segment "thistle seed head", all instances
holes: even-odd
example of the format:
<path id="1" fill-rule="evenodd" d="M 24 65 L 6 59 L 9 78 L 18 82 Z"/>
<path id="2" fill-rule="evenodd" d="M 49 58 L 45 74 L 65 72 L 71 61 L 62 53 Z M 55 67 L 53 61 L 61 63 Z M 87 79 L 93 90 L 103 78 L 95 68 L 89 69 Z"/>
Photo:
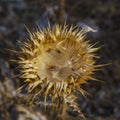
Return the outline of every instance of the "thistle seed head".
<path id="1" fill-rule="evenodd" d="M 84 91 L 81 88 L 81 84 L 84 84 L 89 80 L 93 78 L 91 76 L 95 70 L 95 62 L 94 58 L 96 57 L 94 53 L 98 48 L 93 48 L 94 45 L 91 45 L 88 40 L 87 42 L 85 39 L 85 35 L 84 31 L 73 27 L 68 28 L 67 24 L 63 26 L 57 24 L 52 27 L 53 28 L 49 27 L 42 29 L 44 30 L 38 29 L 34 32 L 29 32 L 29 38 L 23 44 L 21 49 L 22 53 L 22 54 L 19 55 L 19 59 L 18 63 L 20 64 L 21 68 L 20 72 L 23 74 L 20 77 L 24 79 L 27 86 L 29 97 L 32 96 L 32 99 L 36 99 L 40 96 L 44 96 L 44 100 L 46 101 L 46 97 L 49 96 L 52 100 L 53 102 L 59 98 L 62 98 L 64 102 L 67 102 L 67 98 L 72 94 L 74 90 L 79 91 L 84 95 Z M 74 96 L 73 99 L 74 101 Z"/>

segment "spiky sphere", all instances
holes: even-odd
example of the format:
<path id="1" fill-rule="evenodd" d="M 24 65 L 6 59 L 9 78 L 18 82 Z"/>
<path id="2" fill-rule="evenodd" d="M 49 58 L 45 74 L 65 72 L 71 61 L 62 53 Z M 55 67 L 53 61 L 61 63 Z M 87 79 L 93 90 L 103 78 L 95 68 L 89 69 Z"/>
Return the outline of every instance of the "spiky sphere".
<path id="1" fill-rule="evenodd" d="M 81 84 L 85 84 L 87 80 L 93 79 L 91 76 L 93 73 L 95 69 L 95 62 L 94 58 L 95 56 L 94 52 L 99 48 L 93 48 L 93 45 L 89 44 L 89 41 L 84 40 L 85 36 L 85 35 L 83 31 L 73 27 L 68 28 L 67 25 L 62 26 L 57 24 L 52 27 L 53 28 L 49 27 L 42 29 L 38 29 L 34 32 L 29 32 L 29 39 L 25 40 L 27 41 L 23 43 L 21 50 L 23 54 L 19 55 L 19 59 L 18 63 L 20 64 L 21 68 L 21 74 L 22 72 L 21 78 L 24 78 L 25 82 L 27 85 L 28 94 L 34 98 L 32 99 L 35 99 L 39 96 L 44 96 L 45 102 L 48 95 L 54 102 L 57 98 L 62 98 L 64 102 L 66 102 L 68 97 L 72 94 L 74 90 L 79 91 L 83 94 L 84 94 L 82 89 L 81 88 Z"/>

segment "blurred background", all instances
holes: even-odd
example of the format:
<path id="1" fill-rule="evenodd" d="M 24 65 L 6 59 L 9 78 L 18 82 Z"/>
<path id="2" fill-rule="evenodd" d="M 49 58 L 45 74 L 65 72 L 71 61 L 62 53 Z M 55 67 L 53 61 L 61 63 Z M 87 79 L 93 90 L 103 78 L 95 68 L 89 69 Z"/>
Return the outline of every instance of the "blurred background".
<path id="1" fill-rule="evenodd" d="M 88 120 L 120 120 L 120 0 L 0 0 L 0 120 L 25 120 L 29 118 L 33 120 L 45 120 L 44 116 L 43 116 L 37 111 L 33 111 L 24 106 L 19 105 L 19 94 L 18 96 L 16 90 L 20 85 L 19 78 L 15 77 L 17 72 L 16 68 L 16 64 L 8 61 L 11 59 L 15 59 L 16 55 L 11 52 L 5 49 L 20 50 L 20 42 L 24 41 L 24 39 L 28 34 L 25 27 L 26 26 L 32 31 L 34 31 L 38 24 L 41 27 L 47 27 L 47 21 L 49 18 L 50 23 L 53 24 L 56 22 L 63 24 L 65 20 L 67 24 L 72 25 L 70 24 L 77 25 L 81 28 L 87 25 L 97 30 L 96 34 L 91 32 L 87 33 L 89 39 L 91 39 L 91 43 L 95 43 L 98 42 L 97 47 L 102 46 L 100 50 L 96 53 L 101 57 L 97 60 L 97 64 L 109 64 L 108 66 L 104 66 L 101 71 L 97 71 L 95 75 L 96 78 L 104 82 L 92 82 L 87 86 L 83 86 L 85 90 L 92 95 L 87 97 L 87 100 L 79 94 L 79 98 L 77 101 L 81 110 L 85 115 Z"/>

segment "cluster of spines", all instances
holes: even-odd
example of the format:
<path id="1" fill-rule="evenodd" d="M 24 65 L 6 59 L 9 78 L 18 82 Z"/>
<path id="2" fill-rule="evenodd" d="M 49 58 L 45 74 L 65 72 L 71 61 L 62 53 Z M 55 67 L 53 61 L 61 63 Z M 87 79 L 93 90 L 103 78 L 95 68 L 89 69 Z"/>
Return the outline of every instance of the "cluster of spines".
<path id="1" fill-rule="evenodd" d="M 85 35 L 83 31 L 73 27 L 68 28 L 67 24 L 66 26 L 65 24 L 63 27 L 57 24 L 52 27 L 54 28 L 49 27 L 42 30 L 38 28 L 36 32 L 31 32 L 28 30 L 30 36 L 29 37 L 23 44 L 21 49 L 22 51 L 22 55 L 19 56 L 19 60 L 18 62 L 21 66 L 21 71 L 22 75 L 20 77 L 25 79 L 25 81 L 28 85 L 28 93 L 33 94 L 34 98 L 39 95 L 42 90 L 43 94 L 44 92 L 45 100 L 48 94 L 57 91 L 58 96 L 52 96 L 52 93 L 51 96 L 52 97 L 56 99 L 59 96 L 63 96 L 63 98 L 67 97 L 71 93 L 73 89 L 80 91 L 83 95 L 85 94 L 84 90 L 79 86 L 82 84 L 88 83 L 87 82 L 87 80 L 95 80 L 95 79 L 91 77 L 91 76 L 98 66 L 95 66 L 94 56 L 95 57 L 97 56 L 93 53 L 99 49 L 100 48 L 94 48 L 93 49 L 94 45 L 90 45 L 89 42 L 84 40 L 85 39 Z M 79 72 L 75 72 L 67 81 L 68 82 L 64 81 L 58 83 L 50 82 L 47 81 L 47 78 L 41 80 L 37 74 L 37 70 L 38 68 L 34 65 L 36 61 L 35 62 L 36 57 L 39 57 L 44 49 L 46 49 L 46 46 L 50 46 L 55 44 L 55 46 L 60 46 L 61 44 L 65 44 L 64 48 L 68 46 L 66 45 L 70 43 L 74 45 L 69 48 L 71 52 L 73 49 L 73 52 L 68 54 L 72 55 L 71 60 L 74 59 L 74 62 L 75 60 L 77 66 L 82 66 L 80 69 L 78 68 L 80 70 L 80 74 Z M 82 56 L 84 57 L 81 57 L 81 62 L 78 60 L 76 59 L 80 59 L 80 58 L 75 58 L 75 56 L 77 53 L 74 53 L 77 51 L 78 53 L 78 56 Z M 59 87 L 60 85 L 61 89 L 57 89 L 58 85 Z M 56 83 L 56 88 L 55 86 L 53 90 L 53 87 Z M 64 86 L 62 90 L 62 88 L 61 86 Z M 74 49 L 78 49 L 74 51 Z M 62 91 L 63 89 L 66 91 Z M 67 39 L 66 41 L 64 40 Z"/>

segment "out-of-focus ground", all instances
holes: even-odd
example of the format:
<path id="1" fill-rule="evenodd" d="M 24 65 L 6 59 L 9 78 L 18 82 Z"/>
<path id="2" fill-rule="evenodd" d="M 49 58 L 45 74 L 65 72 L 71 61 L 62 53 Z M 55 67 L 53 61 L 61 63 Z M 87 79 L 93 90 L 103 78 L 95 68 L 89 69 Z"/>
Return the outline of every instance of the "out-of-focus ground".
<path id="1" fill-rule="evenodd" d="M 26 32 L 25 25 L 30 29 L 34 30 L 38 23 L 41 27 L 46 25 L 48 17 L 51 23 L 55 23 L 57 21 L 61 21 L 65 18 L 68 24 L 74 24 L 82 27 L 86 25 L 90 26 L 99 31 L 96 33 L 89 33 L 87 37 L 91 38 L 91 43 L 99 42 L 96 46 L 102 46 L 100 50 L 96 53 L 101 57 L 97 62 L 99 64 L 111 64 L 106 66 L 100 71 L 96 72 L 95 78 L 105 81 L 103 82 L 90 82 L 91 84 L 87 86 L 83 86 L 92 96 L 88 96 L 88 100 L 86 100 L 80 95 L 79 95 L 78 103 L 81 110 L 85 115 L 88 120 L 120 120 L 120 1 L 118 0 L 66 0 L 64 4 L 61 7 L 61 12 L 59 9 L 59 1 L 49 0 L 0 0 L 0 120 L 17 120 L 15 119 L 21 120 L 25 119 L 25 120 L 29 119 L 36 120 L 45 120 L 46 118 L 38 111 L 32 111 L 32 109 L 28 109 L 25 105 L 21 105 L 19 96 L 15 90 L 20 86 L 19 78 L 14 78 L 17 72 L 15 68 L 16 68 L 16 64 L 9 62 L 10 59 L 15 59 L 15 54 L 11 52 L 6 50 L 6 48 L 16 50 L 20 50 L 20 45 L 18 40 L 22 42 L 27 35 L 27 30 Z"/>

